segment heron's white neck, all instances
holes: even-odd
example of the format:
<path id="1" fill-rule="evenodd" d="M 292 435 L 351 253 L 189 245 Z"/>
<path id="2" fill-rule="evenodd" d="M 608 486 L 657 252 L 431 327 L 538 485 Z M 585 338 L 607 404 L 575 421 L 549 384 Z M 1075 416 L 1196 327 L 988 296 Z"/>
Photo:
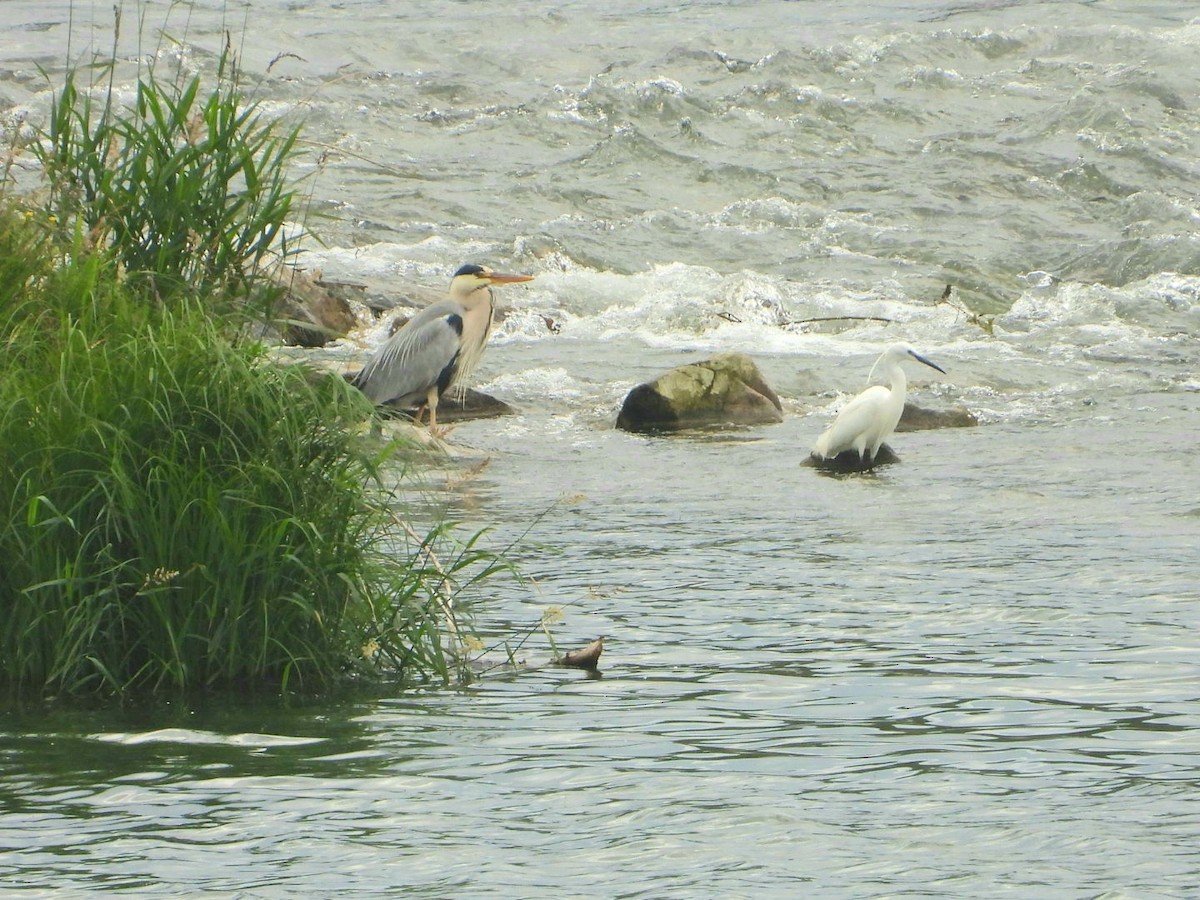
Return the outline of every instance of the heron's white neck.
<path id="1" fill-rule="evenodd" d="M 485 305 L 493 305 L 493 295 L 490 287 L 486 284 L 477 286 L 471 289 L 454 292 L 456 300 L 469 310 L 473 310 Z"/>
<path id="2" fill-rule="evenodd" d="M 466 380 L 477 366 L 482 356 L 493 325 L 494 307 L 494 298 L 492 290 L 486 285 L 481 285 L 472 290 L 456 292 L 455 298 L 464 307 L 464 328 L 458 360 L 458 374 L 456 380 L 461 382 Z"/>

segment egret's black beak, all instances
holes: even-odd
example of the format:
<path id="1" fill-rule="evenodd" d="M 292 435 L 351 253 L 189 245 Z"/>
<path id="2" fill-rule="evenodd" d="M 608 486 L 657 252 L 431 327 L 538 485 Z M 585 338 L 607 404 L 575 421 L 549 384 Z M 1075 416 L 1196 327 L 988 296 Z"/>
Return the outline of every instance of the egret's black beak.
<path id="1" fill-rule="evenodd" d="M 944 374 L 946 374 L 945 370 L 935 363 L 913 351 L 909 350 L 910 355 L 918 361 Z"/>

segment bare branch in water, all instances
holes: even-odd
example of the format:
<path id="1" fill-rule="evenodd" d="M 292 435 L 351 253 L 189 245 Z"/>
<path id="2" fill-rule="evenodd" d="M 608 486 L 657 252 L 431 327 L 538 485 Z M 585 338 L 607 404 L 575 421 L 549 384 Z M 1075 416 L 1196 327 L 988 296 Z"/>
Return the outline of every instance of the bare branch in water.
<path id="1" fill-rule="evenodd" d="M 953 285 L 948 283 L 935 305 L 948 305 L 963 315 L 968 323 L 976 325 L 990 335 L 994 333 L 995 314 L 983 314 L 972 311 L 961 302 L 956 302 L 953 298 Z"/>
<path id="2" fill-rule="evenodd" d="M 780 323 L 781 327 L 793 325 L 800 325 L 834 321 L 863 321 L 878 322 L 888 324 L 893 324 L 894 320 L 885 317 L 869 316 L 830 316 L 828 317 L 816 317 L 784 322 Z"/>
<path id="3" fill-rule="evenodd" d="M 826 317 L 816 317 L 797 320 L 787 320 L 777 323 L 778 327 L 786 327 L 794 325 L 802 325 L 835 321 L 870 321 L 891 324 L 895 321 L 888 318 L 873 316 L 828 316 Z M 715 315 L 722 320 L 737 324 L 741 324 L 743 320 L 731 313 L 722 311 Z"/>

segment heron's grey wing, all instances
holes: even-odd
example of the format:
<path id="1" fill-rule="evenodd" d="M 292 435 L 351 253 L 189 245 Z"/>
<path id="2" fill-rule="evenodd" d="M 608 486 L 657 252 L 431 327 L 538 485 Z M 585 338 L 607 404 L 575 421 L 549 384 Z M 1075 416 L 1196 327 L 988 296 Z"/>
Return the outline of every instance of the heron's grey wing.
<path id="1" fill-rule="evenodd" d="M 462 328 L 463 306 L 452 300 L 443 300 L 430 305 L 416 314 L 399 330 L 391 336 L 357 376 L 355 382 L 368 398 L 377 404 L 394 401 L 402 405 L 423 403 L 430 387 L 437 385 L 447 367 L 452 366 L 459 351 L 459 338 Z"/>

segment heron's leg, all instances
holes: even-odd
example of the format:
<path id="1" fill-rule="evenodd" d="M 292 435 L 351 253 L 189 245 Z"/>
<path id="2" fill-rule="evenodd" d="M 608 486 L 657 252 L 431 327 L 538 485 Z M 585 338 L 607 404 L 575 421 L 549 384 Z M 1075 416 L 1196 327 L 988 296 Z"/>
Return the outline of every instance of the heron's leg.
<path id="1" fill-rule="evenodd" d="M 430 418 L 429 428 L 430 434 L 439 438 L 444 430 L 439 431 L 436 420 L 436 411 L 438 403 L 438 389 L 436 385 L 429 389 L 427 396 L 427 406 L 429 410 Z"/>

